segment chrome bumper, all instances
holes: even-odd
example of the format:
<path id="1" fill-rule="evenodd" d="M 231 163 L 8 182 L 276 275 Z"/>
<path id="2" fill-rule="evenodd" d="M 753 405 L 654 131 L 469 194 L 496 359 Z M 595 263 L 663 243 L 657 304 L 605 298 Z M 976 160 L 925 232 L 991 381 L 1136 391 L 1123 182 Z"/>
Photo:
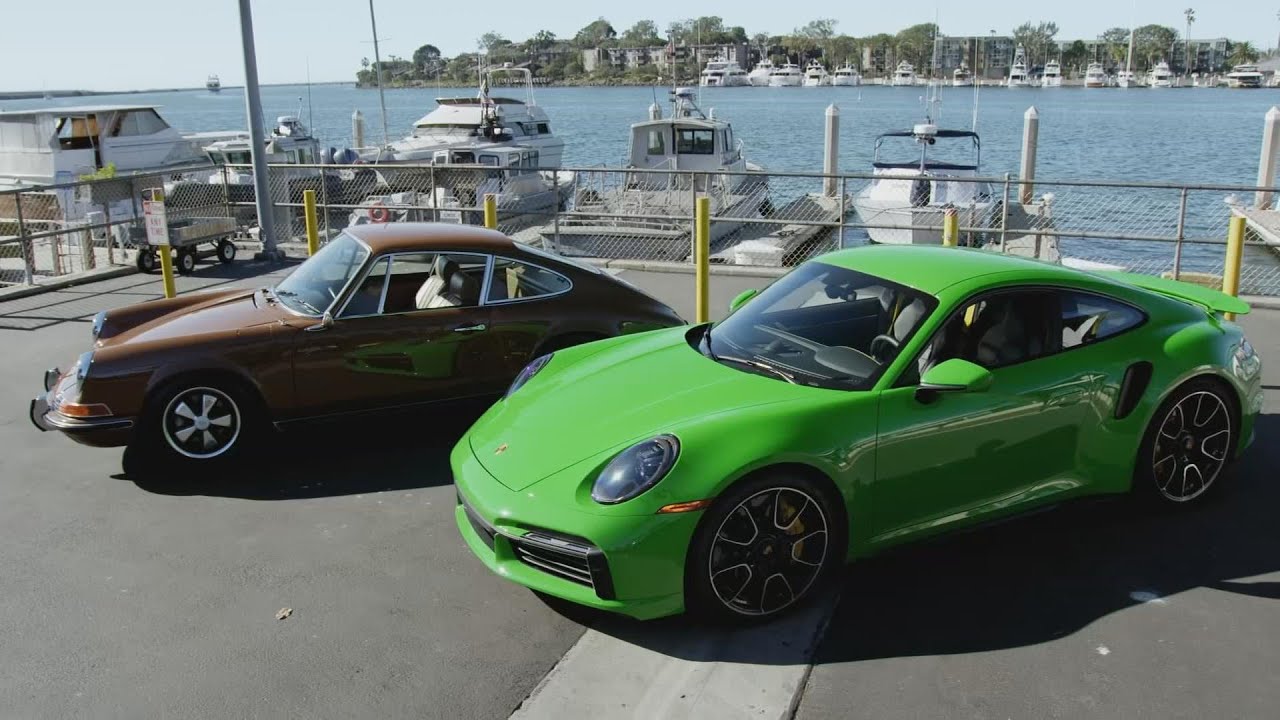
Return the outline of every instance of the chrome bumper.
<path id="1" fill-rule="evenodd" d="M 60 370 L 54 368 L 45 372 L 44 379 L 45 391 L 31 400 L 29 408 L 29 417 L 37 429 L 43 432 L 53 430 L 72 433 L 89 431 L 126 429 L 134 426 L 134 421 L 130 418 L 107 417 L 95 418 L 79 418 L 69 417 L 50 409 L 48 401 L 49 394 L 63 376 Z"/>

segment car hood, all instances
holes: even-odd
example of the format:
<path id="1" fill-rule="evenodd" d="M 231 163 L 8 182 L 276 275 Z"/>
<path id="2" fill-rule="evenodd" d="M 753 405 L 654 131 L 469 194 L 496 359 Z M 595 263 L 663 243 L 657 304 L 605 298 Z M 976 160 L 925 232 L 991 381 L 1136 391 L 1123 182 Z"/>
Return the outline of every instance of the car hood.
<path id="1" fill-rule="evenodd" d="M 571 465 L 609 450 L 605 460 L 634 443 L 664 432 L 678 435 L 681 425 L 691 420 L 705 421 L 711 415 L 759 405 L 795 400 L 815 390 L 749 373 L 710 360 L 688 344 L 685 336 L 699 330 L 682 327 L 599 343 L 603 349 L 588 346 L 557 355 L 527 385 L 489 410 L 469 432 L 469 441 L 478 460 L 500 483 L 513 490 L 522 490 Z"/>
<path id="2" fill-rule="evenodd" d="M 267 302 L 260 290 L 246 290 L 241 292 L 214 295 L 183 306 L 149 320 L 116 335 L 106 344 L 113 345 L 128 343 L 161 343 L 189 337 L 223 334 L 234 336 L 240 331 L 257 326 L 276 322 L 292 315 L 277 303 Z"/>

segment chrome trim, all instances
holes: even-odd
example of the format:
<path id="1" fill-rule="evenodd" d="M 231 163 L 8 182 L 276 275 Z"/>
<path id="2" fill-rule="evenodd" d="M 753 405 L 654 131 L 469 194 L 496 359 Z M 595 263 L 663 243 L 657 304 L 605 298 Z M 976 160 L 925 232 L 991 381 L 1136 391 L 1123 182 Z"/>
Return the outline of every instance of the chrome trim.
<path id="1" fill-rule="evenodd" d="M 486 254 L 486 261 L 485 270 L 482 279 L 482 284 L 480 294 L 478 301 L 478 306 L 483 307 L 488 304 L 487 300 L 493 277 L 493 273 L 495 262 L 495 256 L 491 254 Z"/>
<path id="2" fill-rule="evenodd" d="M 371 261 L 360 275 L 362 281 L 374 264 L 384 258 L 389 258 L 382 296 L 380 300 L 378 313 L 346 316 L 340 312 L 335 314 L 335 319 L 341 319 L 345 320 L 372 317 L 390 317 L 411 314 L 429 310 L 452 309 L 459 309 L 473 306 L 460 306 L 456 308 L 440 308 L 416 309 L 398 313 L 386 314 L 382 312 L 389 283 L 391 264 L 396 256 L 429 254 L 440 255 L 462 255 L 486 258 L 486 277 L 493 257 L 483 252 L 462 251 L 406 250 L 383 254 L 375 257 L 371 255 Z M 344 288 L 344 295 L 339 296 L 343 301 L 342 309 L 344 312 L 350 300 L 350 294 L 348 288 Z M 475 307 L 483 307 L 483 294 L 480 303 Z"/>
<path id="3" fill-rule="evenodd" d="M 488 301 L 486 292 L 482 295 L 483 305 L 494 306 L 522 303 L 549 299 L 570 293 L 574 288 L 573 280 L 565 274 L 532 262 L 509 257 L 501 256 L 500 259 L 506 260 L 542 270 L 553 274 L 563 279 L 568 283 L 568 287 L 560 291 L 524 298 L 512 298 L 495 301 Z M 487 282 L 492 279 L 492 264 L 490 273 L 486 278 Z M 500 256 L 491 256 L 494 265 Z M 488 283 L 485 290 L 489 288 Z"/>
<path id="4" fill-rule="evenodd" d="M 107 315 L 106 311 L 100 311 L 93 316 L 91 331 L 92 337 L 95 341 L 98 339 L 104 326 Z"/>

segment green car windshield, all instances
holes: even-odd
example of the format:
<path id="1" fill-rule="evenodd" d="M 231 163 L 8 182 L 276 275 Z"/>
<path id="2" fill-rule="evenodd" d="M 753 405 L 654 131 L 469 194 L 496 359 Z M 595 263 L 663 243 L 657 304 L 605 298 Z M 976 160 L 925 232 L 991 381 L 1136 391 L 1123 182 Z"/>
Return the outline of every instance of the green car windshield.
<path id="1" fill-rule="evenodd" d="M 700 351 L 713 360 L 741 370 L 798 384 L 837 389 L 852 390 L 869 389 L 938 304 L 935 298 L 890 281 L 860 272 L 814 261 L 795 269 L 696 340 Z"/>
<path id="2" fill-rule="evenodd" d="M 281 301 L 295 311 L 319 316 L 331 306 L 350 278 L 358 273 L 369 253 L 367 247 L 348 234 L 344 233 L 333 239 L 276 286 L 274 291 Z"/>

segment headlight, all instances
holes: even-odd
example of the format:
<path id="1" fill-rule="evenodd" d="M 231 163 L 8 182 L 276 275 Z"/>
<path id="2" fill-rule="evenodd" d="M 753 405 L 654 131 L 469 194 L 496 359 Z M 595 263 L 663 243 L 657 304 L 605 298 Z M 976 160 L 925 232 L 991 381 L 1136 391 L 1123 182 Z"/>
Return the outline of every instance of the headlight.
<path id="1" fill-rule="evenodd" d="M 93 352 L 89 351 L 80 355 L 73 368 L 77 381 L 82 381 L 86 378 L 93 360 Z"/>
<path id="2" fill-rule="evenodd" d="M 632 446 L 619 454 L 601 471 L 594 484 L 591 495 L 595 501 L 604 504 L 616 504 L 634 498 L 651 488 L 665 476 L 676 462 L 680 448 L 678 439 L 671 435 L 660 435 Z"/>
<path id="3" fill-rule="evenodd" d="M 106 318 L 106 311 L 100 311 L 93 317 L 91 332 L 93 340 L 97 340 L 99 337 L 103 328 Z"/>
<path id="4" fill-rule="evenodd" d="M 509 397 L 518 390 L 538 373 L 542 369 L 549 363 L 554 354 L 547 354 L 534 359 L 529 364 L 524 367 L 511 384 L 504 397 Z"/>

